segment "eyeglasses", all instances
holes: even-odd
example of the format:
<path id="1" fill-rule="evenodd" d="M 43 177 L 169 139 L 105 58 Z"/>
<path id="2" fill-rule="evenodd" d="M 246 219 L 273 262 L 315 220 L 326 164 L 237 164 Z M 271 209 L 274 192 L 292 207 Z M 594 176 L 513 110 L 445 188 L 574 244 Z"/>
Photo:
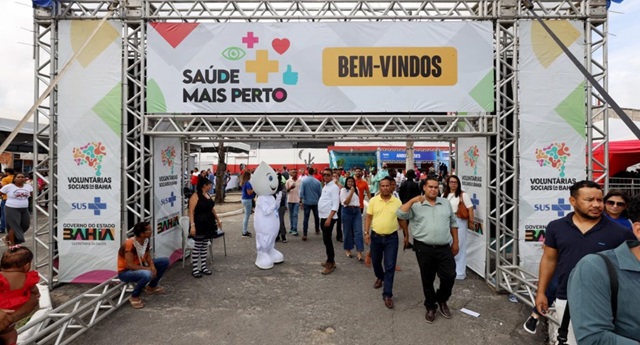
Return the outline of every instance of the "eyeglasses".
<path id="1" fill-rule="evenodd" d="M 626 207 L 626 203 L 624 202 L 618 202 L 610 200 L 607 200 L 606 203 L 607 205 L 611 206 Z"/>

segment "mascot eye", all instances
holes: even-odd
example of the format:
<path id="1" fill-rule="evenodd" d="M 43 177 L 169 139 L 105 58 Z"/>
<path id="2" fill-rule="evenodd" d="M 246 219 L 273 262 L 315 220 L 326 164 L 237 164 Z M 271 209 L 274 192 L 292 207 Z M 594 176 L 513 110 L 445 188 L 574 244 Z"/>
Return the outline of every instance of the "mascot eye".
<path id="1" fill-rule="evenodd" d="M 242 59 L 246 54 L 246 53 L 243 49 L 236 47 L 228 47 L 220 54 L 226 59 L 234 61 Z"/>
<path id="2" fill-rule="evenodd" d="M 273 176 L 270 176 L 268 177 L 269 181 L 273 181 Z"/>

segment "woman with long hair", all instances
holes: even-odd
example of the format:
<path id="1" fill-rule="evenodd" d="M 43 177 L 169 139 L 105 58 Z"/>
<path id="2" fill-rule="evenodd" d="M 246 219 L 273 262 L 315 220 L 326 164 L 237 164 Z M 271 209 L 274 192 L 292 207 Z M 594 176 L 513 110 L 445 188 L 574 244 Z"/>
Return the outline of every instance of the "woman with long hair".
<path id="1" fill-rule="evenodd" d="M 207 262 L 208 248 L 207 250 L 208 241 L 212 240 L 218 230 L 221 229 L 222 225 L 214 207 L 215 203 L 213 199 L 208 192 L 212 186 L 212 182 L 206 178 L 199 178 L 198 181 L 196 191 L 191 197 L 189 201 L 190 235 L 194 240 L 195 244 L 192 253 L 192 275 L 196 278 L 201 278 L 203 274 L 208 275 L 212 274 L 211 270 L 206 266 Z"/>
<path id="2" fill-rule="evenodd" d="M 362 262 L 364 246 L 363 239 L 362 216 L 360 212 L 360 206 L 358 194 L 354 177 L 347 177 L 345 181 L 345 185 L 340 192 L 340 202 L 342 206 L 342 216 L 341 216 L 344 234 L 343 235 L 343 247 L 348 258 L 353 258 L 351 251 L 354 246 L 354 235 L 355 237 L 355 245 L 357 253 L 357 260 Z"/>
<path id="3" fill-rule="evenodd" d="M 244 210 L 244 215 L 242 231 L 242 237 L 251 237 L 252 235 L 248 230 L 248 225 L 251 212 L 253 205 L 253 200 L 255 196 L 252 186 L 250 182 L 251 177 L 251 173 L 248 169 L 243 172 L 241 181 L 242 191 L 242 195 L 241 200 Z"/>
<path id="4" fill-rule="evenodd" d="M 608 218 L 627 229 L 631 231 L 632 229 L 632 223 L 629 219 L 627 213 L 626 207 L 630 200 L 628 195 L 624 192 L 619 190 L 610 190 L 604 198 L 605 208 L 605 214 Z"/>
<path id="5" fill-rule="evenodd" d="M 456 216 L 458 227 L 458 231 L 459 253 L 455 256 L 456 266 L 456 279 L 461 280 L 466 279 L 466 247 L 467 231 L 470 227 L 472 230 L 475 226 L 474 220 L 473 205 L 468 194 L 463 191 L 460 179 L 456 175 L 452 175 L 447 178 L 446 183 L 442 197 L 448 199 Z M 468 218 L 460 218 L 458 210 L 459 207 L 465 207 L 468 211 Z"/>

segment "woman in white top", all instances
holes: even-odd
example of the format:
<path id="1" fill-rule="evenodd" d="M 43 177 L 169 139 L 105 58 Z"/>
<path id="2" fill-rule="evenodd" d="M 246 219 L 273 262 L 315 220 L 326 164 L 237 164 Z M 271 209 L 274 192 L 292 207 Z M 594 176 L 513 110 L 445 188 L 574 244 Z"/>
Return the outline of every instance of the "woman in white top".
<path id="1" fill-rule="evenodd" d="M 0 194 L 7 194 L 7 200 L 5 206 L 5 215 L 9 231 L 5 241 L 8 245 L 13 245 L 25 243 L 24 234 L 28 229 L 30 225 L 29 200 L 33 191 L 32 185 L 26 184 L 25 174 L 21 173 L 17 173 L 12 184 L 5 185 L 0 190 Z"/>
<path id="2" fill-rule="evenodd" d="M 343 246 L 347 257 L 352 258 L 353 256 L 351 252 L 354 246 L 354 236 L 355 238 L 355 245 L 357 253 L 357 257 L 358 261 L 363 261 L 363 256 L 364 244 L 363 239 L 362 216 L 360 212 L 360 206 L 358 194 L 354 177 L 348 177 L 345 182 L 345 186 L 340 190 L 340 202 L 342 206 L 342 212 L 341 216 L 344 234 L 343 241 L 344 239 Z"/>
<path id="3" fill-rule="evenodd" d="M 474 229 L 474 220 L 473 205 L 468 194 L 462 191 L 460 179 L 456 175 L 451 175 L 447 180 L 443 193 L 443 197 L 449 200 L 454 213 L 457 213 L 459 207 L 463 207 L 461 204 L 461 199 L 464 203 L 464 207 L 467 208 L 469 216 L 468 219 L 462 219 L 456 216 L 458 227 L 458 231 L 459 253 L 455 256 L 456 268 L 456 279 L 461 280 L 466 279 L 466 248 L 467 230 L 470 228 Z"/>

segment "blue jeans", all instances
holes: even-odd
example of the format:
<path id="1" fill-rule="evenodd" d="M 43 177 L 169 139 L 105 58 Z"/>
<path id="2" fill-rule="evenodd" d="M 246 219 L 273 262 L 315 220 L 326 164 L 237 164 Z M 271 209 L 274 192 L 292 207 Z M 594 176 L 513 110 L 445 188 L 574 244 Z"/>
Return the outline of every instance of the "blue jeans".
<path id="1" fill-rule="evenodd" d="M 342 219 L 344 235 L 343 236 L 343 248 L 346 250 L 352 250 L 354 246 L 353 240 L 355 234 L 355 246 L 357 251 L 360 252 L 364 251 L 363 237 L 362 216 L 359 207 L 342 207 Z"/>
<path id="2" fill-rule="evenodd" d="M 123 282 L 128 283 L 136 283 L 131 297 L 138 298 L 147 284 L 153 288 L 157 286 L 159 281 L 162 277 L 169 265 L 169 259 L 165 257 L 161 257 L 153 260 L 157 272 L 156 277 L 152 279 L 152 273 L 148 270 L 126 270 L 118 274 L 119 279 Z"/>
<path id="3" fill-rule="evenodd" d="M 308 229 L 310 212 L 313 211 L 315 227 L 315 231 L 318 232 L 320 231 L 318 211 L 318 206 L 316 205 L 308 205 L 304 204 L 303 207 L 303 234 L 305 237 L 308 233 Z"/>
<path id="4" fill-rule="evenodd" d="M 392 290 L 398 251 L 399 239 L 397 231 L 390 235 L 383 236 L 379 235 L 372 231 L 370 247 L 372 264 L 376 278 L 382 280 L 383 280 L 383 288 L 382 297 L 393 297 Z M 384 262 L 384 269 L 383 266 L 383 260 Z"/>
<path id="5" fill-rule="evenodd" d="M 6 219 L 5 208 L 6 200 L 2 200 L 0 204 L 0 232 L 5 232 L 6 230 Z"/>
<path id="6" fill-rule="evenodd" d="M 242 204 L 244 208 L 244 215 L 242 233 L 244 234 L 248 233 L 248 224 L 251 213 L 252 207 L 252 199 L 242 199 Z"/>
<path id="7" fill-rule="evenodd" d="M 299 209 L 299 204 L 300 203 L 297 202 L 293 203 L 288 203 L 290 222 L 290 231 L 295 233 L 297 230 L 298 217 Z"/>

